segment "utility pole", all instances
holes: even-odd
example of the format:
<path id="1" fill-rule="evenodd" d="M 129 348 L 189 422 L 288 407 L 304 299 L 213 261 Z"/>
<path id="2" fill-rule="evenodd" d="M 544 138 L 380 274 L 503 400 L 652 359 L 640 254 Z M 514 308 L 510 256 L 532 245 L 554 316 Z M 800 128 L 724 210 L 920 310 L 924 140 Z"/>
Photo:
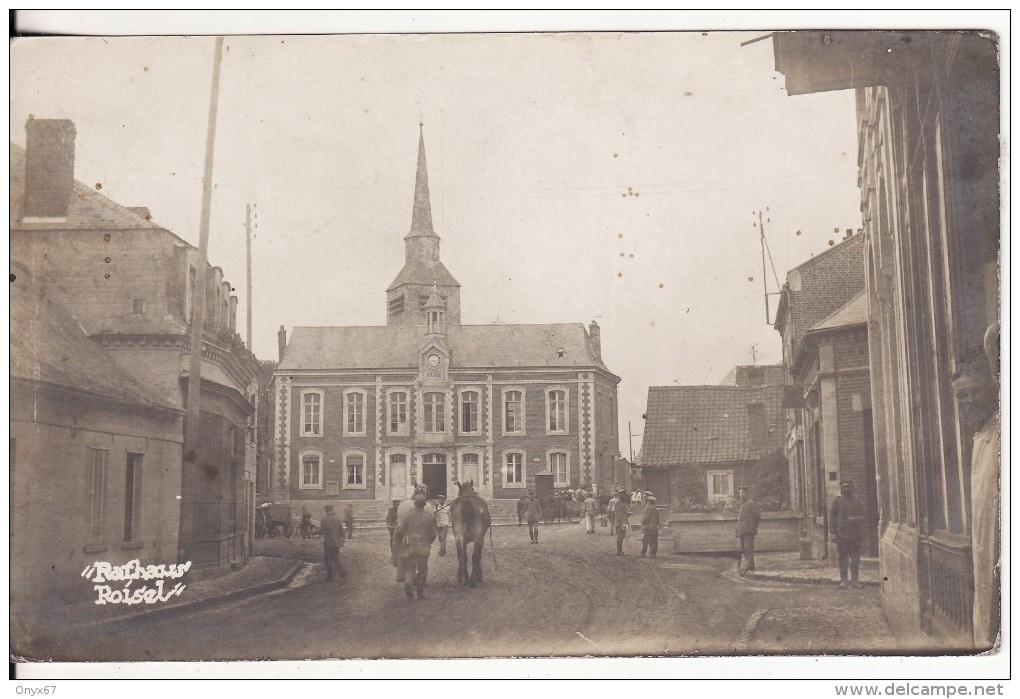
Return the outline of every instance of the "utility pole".
<path id="1" fill-rule="evenodd" d="M 757 224 L 752 223 L 752 226 L 757 227 L 760 233 L 760 242 L 762 261 L 762 276 L 764 296 L 766 324 L 771 325 L 769 297 L 772 295 L 781 295 L 781 288 L 765 235 L 764 223 L 771 223 L 769 218 L 763 219 L 763 212 L 760 210 L 752 213 L 757 215 L 758 219 Z M 766 253 L 768 256 L 769 262 L 772 263 L 772 268 L 777 290 L 776 292 L 768 292 L 766 264 Z M 764 212 L 768 212 L 769 208 L 767 206 Z"/>
<path id="2" fill-rule="evenodd" d="M 195 512 L 195 502 L 199 481 L 199 445 L 201 370 L 208 256 L 209 227 L 211 210 L 213 165 L 220 76 L 223 47 L 223 37 L 217 37 L 215 44 L 205 157 L 199 241 L 195 291 L 193 295 L 190 328 L 190 355 L 184 437 L 183 447 L 181 509 L 178 545 L 178 557 L 181 562 L 189 560 Z"/>
<path id="3" fill-rule="evenodd" d="M 630 463 L 633 464 L 634 462 L 633 439 L 632 441 L 633 436 L 642 436 L 644 433 L 633 433 L 631 423 L 629 420 L 628 422 L 629 449 L 630 455 Z"/>
<path id="4" fill-rule="evenodd" d="M 249 351 L 253 351 L 252 326 L 252 245 L 251 220 L 251 204 L 246 204 L 246 242 L 247 264 L 247 287 L 246 306 L 247 324 L 246 343 Z"/>
<path id="5" fill-rule="evenodd" d="M 759 210 L 758 214 L 760 235 L 763 274 L 762 275 L 765 304 L 765 310 L 766 324 L 770 324 L 770 318 L 769 303 L 767 287 L 767 281 L 765 261 L 765 233 L 764 224 L 762 221 L 762 212 Z"/>

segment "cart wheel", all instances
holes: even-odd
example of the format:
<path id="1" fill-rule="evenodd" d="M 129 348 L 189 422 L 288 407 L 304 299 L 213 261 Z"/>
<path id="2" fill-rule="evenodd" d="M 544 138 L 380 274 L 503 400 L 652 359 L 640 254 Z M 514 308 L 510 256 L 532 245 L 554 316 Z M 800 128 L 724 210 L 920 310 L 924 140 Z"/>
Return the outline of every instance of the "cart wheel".
<path id="1" fill-rule="evenodd" d="M 286 538 L 291 538 L 293 531 L 293 522 L 289 522 L 284 525 L 284 534 Z"/>

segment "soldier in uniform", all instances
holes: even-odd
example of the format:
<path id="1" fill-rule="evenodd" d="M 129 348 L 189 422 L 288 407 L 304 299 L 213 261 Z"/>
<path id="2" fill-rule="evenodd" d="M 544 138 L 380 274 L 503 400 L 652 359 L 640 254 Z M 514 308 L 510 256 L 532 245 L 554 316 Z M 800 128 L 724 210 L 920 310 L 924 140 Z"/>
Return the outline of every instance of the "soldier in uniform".
<path id="1" fill-rule="evenodd" d="M 324 557 L 327 581 L 333 581 L 334 567 L 341 578 L 346 577 L 346 572 L 340 563 L 339 554 L 339 549 L 344 543 L 344 531 L 342 521 L 335 515 L 333 505 L 325 505 L 325 515 L 322 519 L 320 526 L 323 539 Z"/>
<path id="2" fill-rule="evenodd" d="M 629 525 L 629 505 L 626 495 L 626 491 L 620 490 L 617 495 L 618 499 L 616 504 L 615 515 L 615 522 L 617 541 L 617 556 L 624 556 L 623 544 Z"/>
<path id="3" fill-rule="evenodd" d="M 402 577 L 399 573 L 411 573 L 411 580 L 405 580 L 404 591 L 407 599 L 414 599 L 416 590 L 418 600 L 424 599 L 424 588 L 426 583 L 431 546 L 437 537 L 437 531 L 434 516 L 425 512 L 426 496 L 419 492 L 413 497 L 414 509 L 398 525 L 394 533 L 394 540 L 398 542 L 399 550 L 400 568 L 398 572 L 398 580 Z"/>
<path id="4" fill-rule="evenodd" d="M 839 588 L 846 589 L 849 585 L 859 589 L 860 543 L 866 519 L 863 504 L 854 498 L 852 481 L 845 480 L 840 483 L 841 495 L 836 498 L 831 506 L 829 523 L 830 533 L 836 544 L 841 582 Z"/>
<path id="5" fill-rule="evenodd" d="M 740 486 L 738 490 L 738 497 L 739 505 L 736 535 L 740 540 L 741 554 L 743 561 L 743 568 L 739 557 L 737 567 L 738 573 L 742 574 L 755 569 L 754 555 L 755 551 L 755 541 L 761 517 L 759 506 L 750 496 L 748 486 Z"/>
<path id="6" fill-rule="evenodd" d="M 660 523 L 660 514 L 656 506 L 656 500 L 654 496 L 648 495 L 645 499 L 646 503 L 642 518 L 642 524 L 643 534 L 641 556 L 648 555 L 653 558 L 657 557 L 658 538 Z"/>

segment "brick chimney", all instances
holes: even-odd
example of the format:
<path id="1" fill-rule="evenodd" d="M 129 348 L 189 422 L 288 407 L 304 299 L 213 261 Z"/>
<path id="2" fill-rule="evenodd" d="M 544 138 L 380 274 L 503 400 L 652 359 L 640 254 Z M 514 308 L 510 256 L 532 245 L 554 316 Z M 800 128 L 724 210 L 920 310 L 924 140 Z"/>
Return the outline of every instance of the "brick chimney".
<path id="1" fill-rule="evenodd" d="M 284 326 L 282 324 L 278 332 L 279 363 L 282 363 L 287 343 L 287 333 Z"/>
<path id="2" fill-rule="evenodd" d="M 76 129 L 72 121 L 64 119 L 29 119 L 26 125 L 26 148 L 24 216 L 28 218 L 63 218 L 67 216 L 73 193 L 75 146 Z"/>
<path id="3" fill-rule="evenodd" d="M 600 328 L 596 321 L 592 320 L 589 326 L 589 343 L 595 359 L 601 361 L 601 343 Z"/>

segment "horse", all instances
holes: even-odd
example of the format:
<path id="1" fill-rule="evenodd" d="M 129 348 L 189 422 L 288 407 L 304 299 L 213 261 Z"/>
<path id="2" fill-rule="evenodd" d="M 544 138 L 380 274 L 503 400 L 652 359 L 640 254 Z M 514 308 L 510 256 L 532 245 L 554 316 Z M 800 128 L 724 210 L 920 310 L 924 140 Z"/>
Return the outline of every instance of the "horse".
<path id="1" fill-rule="evenodd" d="M 482 580 L 481 562 L 485 533 L 490 529 L 491 519 L 487 504 L 475 491 L 473 481 L 462 483 L 456 482 L 458 489 L 458 496 L 450 505 L 451 520 L 458 558 L 458 583 L 476 587 Z M 473 543 L 472 558 L 472 569 L 469 576 L 467 568 L 467 546 Z"/>

